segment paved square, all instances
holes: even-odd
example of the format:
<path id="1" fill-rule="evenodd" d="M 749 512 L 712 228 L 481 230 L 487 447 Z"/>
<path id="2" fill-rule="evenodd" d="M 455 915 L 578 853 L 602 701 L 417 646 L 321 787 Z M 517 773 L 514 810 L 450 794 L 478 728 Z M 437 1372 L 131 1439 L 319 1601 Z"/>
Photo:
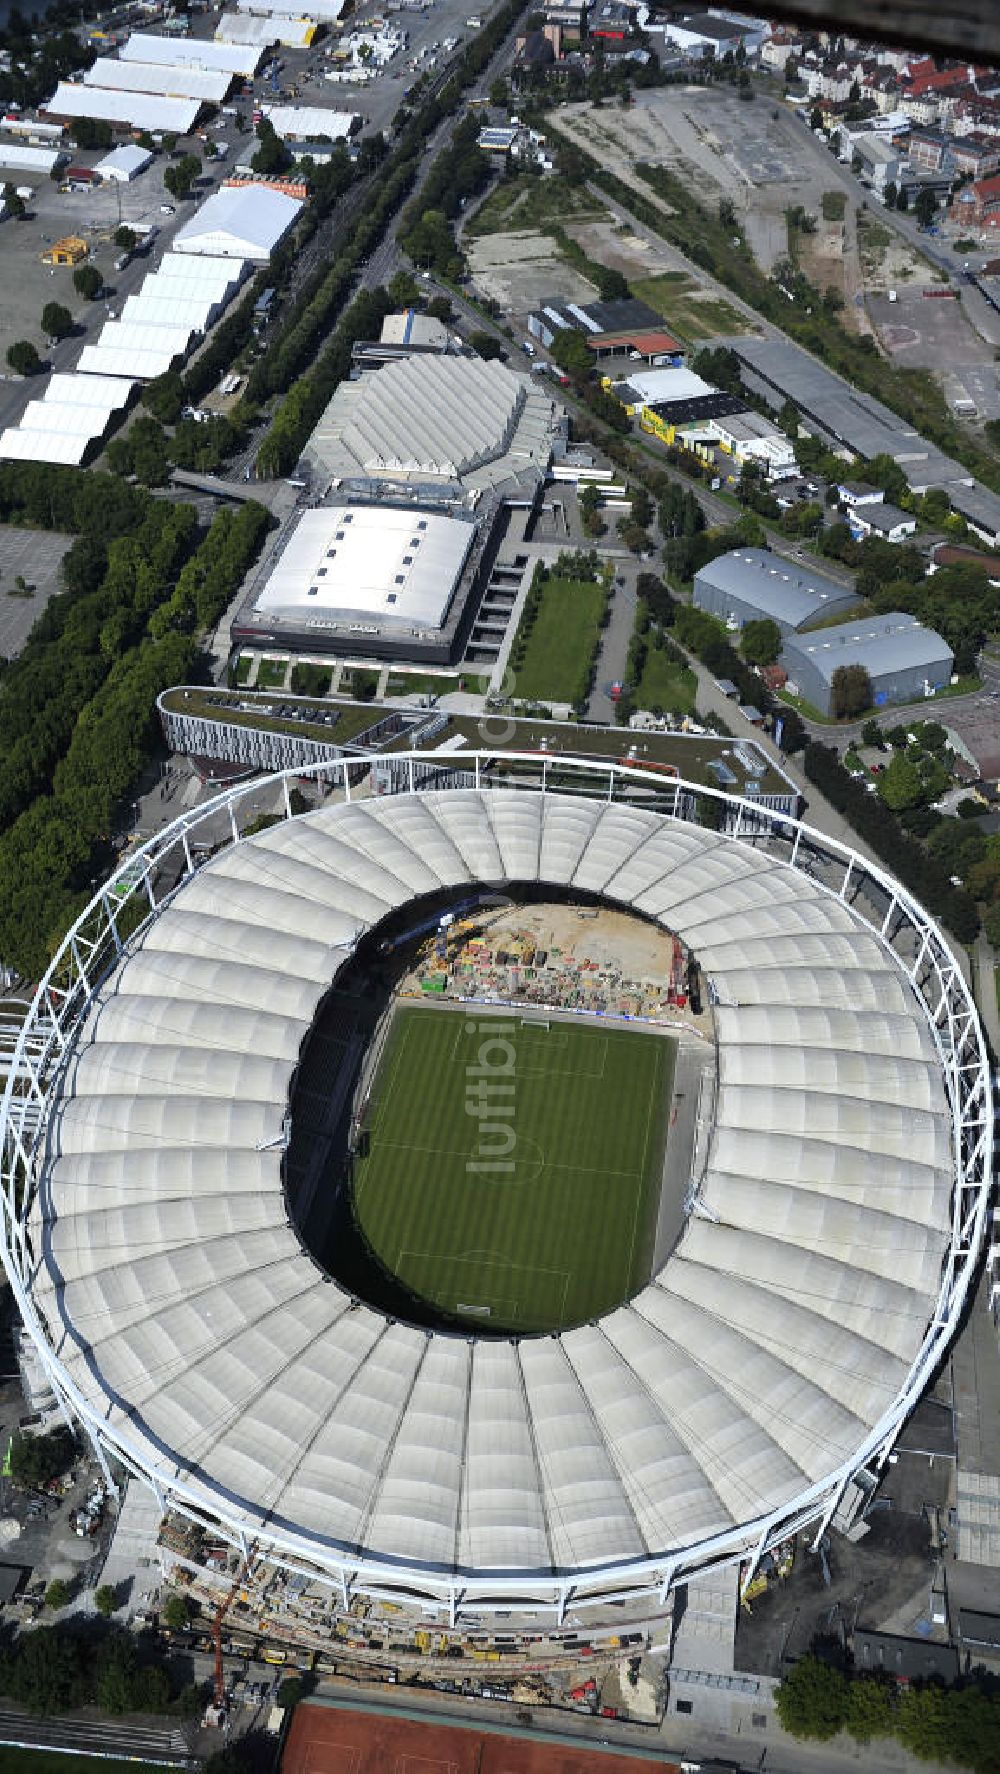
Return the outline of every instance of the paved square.
<path id="1" fill-rule="evenodd" d="M 58 533 L 0 526 L 0 657 L 11 659 L 22 651 L 31 629 L 52 596 L 63 588 L 60 571 L 62 561 L 74 538 Z M 20 595 L 16 587 L 18 576 L 33 590 L 31 596 Z"/>

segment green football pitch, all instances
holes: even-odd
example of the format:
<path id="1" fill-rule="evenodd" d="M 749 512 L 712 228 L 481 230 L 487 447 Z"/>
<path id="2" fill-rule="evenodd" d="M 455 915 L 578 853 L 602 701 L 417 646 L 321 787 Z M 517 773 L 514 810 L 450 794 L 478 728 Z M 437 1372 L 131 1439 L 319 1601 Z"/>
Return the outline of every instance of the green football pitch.
<path id="1" fill-rule="evenodd" d="M 356 1220 L 370 1249 L 412 1294 L 452 1319 L 496 1331 L 541 1332 L 584 1322 L 632 1295 L 649 1277 L 677 1043 L 667 1037 L 621 1029 L 461 1014 L 457 1011 L 399 1008 L 373 1084 L 353 1185 Z"/>

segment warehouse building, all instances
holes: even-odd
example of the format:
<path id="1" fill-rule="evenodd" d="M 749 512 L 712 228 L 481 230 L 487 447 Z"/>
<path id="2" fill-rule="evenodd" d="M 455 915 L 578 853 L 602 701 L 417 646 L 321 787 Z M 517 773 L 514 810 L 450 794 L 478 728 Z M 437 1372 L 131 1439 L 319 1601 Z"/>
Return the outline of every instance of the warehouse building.
<path id="1" fill-rule="evenodd" d="M 65 152 L 58 149 L 19 143 L 0 142 L 0 168 L 17 172 L 29 172 L 46 178 L 51 177 L 60 164 L 68 158 Z"/>
<path id="2" fill-rule="evenodd" d="M 137 145 L 123 144 L 110 152 L 96 164 L 94 170 L 104 182 L 130 183 L 149 167 L 153 159 L 153 153 Z"/>
<path id="3" fill-rule="evenodd" d="M 894 543 L 900 543 L 916 533 L 917 521 L 915 517 L 886 501 L 882 500 L 854 507 L 848 511 L 848 521 L 852 534 L 856 539 L 871 536 Z"/>
<path id="4" fill-rule="evenodd" d="M 306 142 L 327 138 L 334 142 L 348 140 L 361 125 L 362 119 L 359 113 L 333 110 L 317 106 L 303 106 L 263 104 L 263 114 L 279 137 L 287 141 Z"/>
<path id="5" fill-rule="evenodd" d="M 218 105 L 225 101 L 233 84 L 233 74 L 228 70 L 214 71 L 181 64 L 150 63 L 99 56 L 83 76 L 84 85 L 101 89 L 178 98 L 196 99 L 201 103 Z"/>
<path id="6" fill-rule="evenodd" d="M 381 658 L 404 658 L 432 664 L 450 664 L 464 639 L 476 591 L 481 588 L 501 503 L 488 497 L 474 514 L 460 501 L 407 499 L 394 493 L 365 500 L 363 484 L 353 483 L 341 489 L 339 503 L 304 512 L 261 590 L 254 591 L 232 626 L 233 645 Z"/>
<path id="7" fill-rule="evenodd" d="M 80 466 L 96 445 L 103 441 L 112 417 L 129 404 L 135 384 L 128 378 L 84 375 L 58 372 L 50 377 L 43 398 L 29 402 L 17 426 L 8 427 L 0 435 L 0 459 L 33 461 Z"/>
<path id="8" fill-rule="evenodd" d="M 788 673 L 788 689 L 828 717 L 832 711 L 832 680 L 837 668 L 859 664 L 867 670 L 872 682 L 873 704 L 876 708 L 919 699 L 949 685 L 955 661 L 951 650 L 941 636 L 904 612 L 893 612 L 824 630 L 815 635 L 788 635 L 780 659 Z"/>
<path id="9" fill-rule="evenodd" d="M 775 621 L 785 636 L 847 614 L 858 605 L 853 589 L 800 564 L 766 550 L 747 548 L 723 554 L 699 569 L 694 578 L 694 605 L 725 622 L 730 628 L 740 629 L 749 621 L 768 619 Z"/>
<path id="10" fill-rule="evenodd" d="M 528 317 L 528 332 L 549 350 L 560 331 L 577 330 L 585 336 L 588 346 L 598 358 L 623 353 L 634 354 L 649 361 L 664 359 L 680 362 L 684 349 L 680 342 L 664 329 L 659 315 L 645 303 L 635 298 L 578 303 L 551 297 Z"/>

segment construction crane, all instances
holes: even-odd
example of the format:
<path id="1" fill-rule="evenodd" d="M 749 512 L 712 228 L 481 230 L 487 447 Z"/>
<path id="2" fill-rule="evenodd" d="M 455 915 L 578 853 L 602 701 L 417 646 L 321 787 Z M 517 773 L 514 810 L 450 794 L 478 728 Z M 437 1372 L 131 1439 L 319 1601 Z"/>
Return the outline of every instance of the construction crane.
<path id="1" fill-rule="evenodd" d="M 255 1540 L 240 1565 L 229 1590 L 220 1603 L 213 1618 L 211 1633 L 214 1651 L 215 1666 L 214 1671 L 214 1704 L 221 1712 L 225 1701 L 225 1684 L 222 1651 L 222 1626 L 242 1582 L 247 1575 L 252 1565 L 257 1544 Z"/>

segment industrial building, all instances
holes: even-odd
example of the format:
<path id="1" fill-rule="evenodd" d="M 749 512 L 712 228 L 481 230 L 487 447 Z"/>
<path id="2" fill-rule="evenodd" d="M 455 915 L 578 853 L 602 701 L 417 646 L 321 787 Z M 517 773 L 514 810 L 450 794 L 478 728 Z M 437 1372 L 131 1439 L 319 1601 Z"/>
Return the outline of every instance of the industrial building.
<path id="1" fill-rule="evenodd" d="M 694 578 L 694 605 L 719 618 L 733 629 L 740 629 L 749 621 L 768 619 L 775 621 L 785 636 L 846 614 L 858 605 L 855 590 L 809 567 L 762 549 L 746 548 L 722 554 L 699 569 Z"/>
<path id="2" fill-rule="evenodd" d="M 113 150 L 102 158 L 93 169 L 102 180 L 121 183 L 129 183 L 147 169 L 153 160 L 153 153 L 139 146 L 131 144 L 123 144 Z"/>
<path id="3" fill-rule="evenodd" d="M 528 316 L 528 332 L 549 350 L 559 332 L 572 329 L 581 332 L 596 358 L 619 355 L 633 355 L 648 360 L 681 361 L 684 348 L 663 326 L 659 315 L 645 303 L 635 298 L 578 303 L 551 298 Z"/>
<path id="4" fill-rule="evenodd" d="M 236 185 L 226 185 L 208 197 L 195 214 L 176 234 L 173 241 L 173 252 L 264 263 L 293 226 L 303 206 L 301 201 L 267 185 L 249 181 Z"/>
<path id="5" fill-rule="evenodd" d="M 348 140 L 361 125 L 362 119 L 359 113 L 333 110 L 314 106 L 280 105 L 264 103 L 262 107 L 263 114 L 279 137 L 298 142 L 308 142 L 325 137 L 335 142 Z"/>
<path id="6" fill-rule="evenodd" d="M 228 11 L 222 14 L 216 27 L 215 38 L 217 42 L 236 45 L 254 46 L 262 50 L 272 48 L 278 44 L 294 48 L 308 48 L 316 34 L 316 25 L 311 19 L 290 17 L 277 13 L 261 16 Z"/>
<path id="7" fill-rule="evenodd" d="M 184 64 L 150 63 L 99 56 L 83 76 L 84 85 L 110 90 L 176 98 L 197 99 L 199 103 L 217 105 L 223 103 L 231 90 L 234 76 L 228 71 L 207 70 Z"/>
<path id="8" fill-rule="evenodd" d="M 826 717 L 832 713 L 832 679 L 839 667 L 860 665 L 867 671 L 872 683 L 873 707 L 880 708 L 929 696 L 950 684 L 955 656 L 942 637 L 905 612 L 893 612 L 825 629 L 814 635 L 787 635 L 780 659 L 787 672 L 789 692 L 800 697 Z"/>
<path id="9" fill-rule="evenodd" d="M 756 463 L 771 481 L 779 481 L 795 475 L 797 471 L 794 444 L 776 424 L 751 409 L 738 414 L 710 416 L 697 430 L 707 440 L 715 443 L 741 467 L 748 462 Z"/>
<path id="10" fill-rule="evenodd" d="M 552 396 L 528 377 L 519 375 L 499 361 L 486 362 L 474 356 L 414 354 L 341 384 L 318 423 L 305 452 L 314 474 L 329 481 L 343 476 L 415 482 L 441 482 L 459 488 L 515 487 L 523 480 L 533 496 L 551 461 L 552 444 L 562 424 Z"/>
<path id="11" fill-rule="evenodd" d="M 705 789 L 658 810 L 638 769 L 570 757 L 524 760 L 513 783 L 487 749 L 320 764 L 339 789 L 318 811 L 293 818 L 289 773 L 277 824 L 249 833 L 247 790 L 231 791 L 232 843 L 213 809 L 189 811 L 132 855 L 86 913 L 98 947 L 82 952 L 72 931 L 54 960 L 78 989 L 29 1010 L 16 1053 L 28 1086 L 3 1100 L 0 1235 L 14 1299 L 59 1400 L 97 1447 L 155 1490 L 157 1508 L 209 1525 L 211 1538 L 328 1587 L 344 1606 L 367 1595 L 443 1625 L 620 1620 L 619 1602 L 665 1603 L 676 1585 L 741 1561 L 748 1581 L 769 1552 L 806 1528 L 849 1527 L 960 1325 L 979 1271 L 992 1183 L 991 1063 L 971 995 L 937 926 L 878 865 L 790 819 L 720 796 L 721 831 L 694 822 Z M 675 934 L 713 982 L 717 1085 L 703 1105 L 705 1140 L 695 1208 L 645 1284 L 598 1320 L 539 1337 L 458 1336 L 379 1310 L 312 1257 L 291 1219 L 283 1167 L 296 1078 L 317 1014 L 370 932 L 458 902 L 486 882 L 491 892 L 530 886 L 640 914 Z M 350 789 L 370 769 L 382 792 L 359 800 Z M 344 1049 L 331 1047 L 325 1066 L 334 1091 Z"/>
<path id="12" fill-rule="evenodd" d="M 46 178 L 51 177 L 56 170 L 68 157 L 62 149 L 0 141 L 0 170 L 19 172 L 30 172 Z"/>

